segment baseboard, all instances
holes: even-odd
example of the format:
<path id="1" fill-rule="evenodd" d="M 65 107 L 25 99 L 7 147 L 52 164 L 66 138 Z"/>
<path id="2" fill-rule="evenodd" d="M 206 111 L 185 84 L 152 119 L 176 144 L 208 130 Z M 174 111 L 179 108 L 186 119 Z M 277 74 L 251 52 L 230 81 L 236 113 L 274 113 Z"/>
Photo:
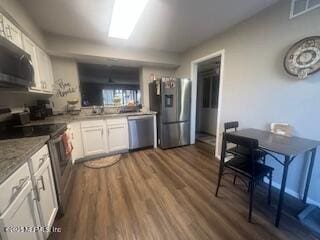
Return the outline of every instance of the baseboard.
<path id="1" fill-rule="evenodd" d="M 302 195 L 299 193 L 291 189 L 287 188 L 286 187 L 285 192 L 288 194 L 296 198 L 301 199 L 302 199 Z M 308 204 L 312 204 L 316 206 L 320 207 L 320 202 L 315 200 L 308 197 L 307 200 L 307 202 Z M 282 186 L 278 183 L 273 181 L 272 184 L 272 186 L 278 189 L 282 188 L 280 187 Z M 264 178 L 264 181 L 265 183 L 269 183 L 269 179 L 268 178 Z"/>

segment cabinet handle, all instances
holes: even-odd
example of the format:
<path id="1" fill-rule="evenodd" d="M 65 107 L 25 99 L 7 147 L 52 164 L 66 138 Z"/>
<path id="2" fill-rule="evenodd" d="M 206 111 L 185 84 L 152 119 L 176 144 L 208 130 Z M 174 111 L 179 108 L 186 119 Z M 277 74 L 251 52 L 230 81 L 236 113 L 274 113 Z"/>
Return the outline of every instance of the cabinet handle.
<path id="1" fill-rule="evenodd" d="M 10 26 L 8 25 L 6 26 L 7 32 L 7 37 L 12 40 L 13 40 L 13 39 Z"/>
<path id="2" fill-rule="evenodd" d="M 39 181 L 41 181 L 41 188 L 38 188 L 38 190 L 39 190 L 43 189 L 41 190 L 45 191 L 45 187 L 44 183 L 43 176 L 40 176 L 40 180 L 39 178 L 37 181 L 41 180 Z"/>
<path id="3" fill-rule="evenodd" d="M 39 159 L 39 164 L 38 169 L 42 168 L 41 167 L 45 161 L 45 154 L 43 157 Z"/>
<path id="4" fill-rule="evenodd" d="M 12 202 L 20 192 L 24 186 L 27 181 L 28 181 L 29 177 L 27 175 L 27 177 L 20 179 L 19 182 L 18 186 L 14 186 L 12 189 L 12 195 L 10 199 L 10 202 Z"/>

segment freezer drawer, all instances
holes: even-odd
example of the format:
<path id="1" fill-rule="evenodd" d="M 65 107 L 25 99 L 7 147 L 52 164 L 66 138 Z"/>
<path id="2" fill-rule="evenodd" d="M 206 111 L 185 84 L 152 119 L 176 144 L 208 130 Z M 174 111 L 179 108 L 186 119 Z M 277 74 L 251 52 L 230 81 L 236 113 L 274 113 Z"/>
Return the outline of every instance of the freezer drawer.
<path id="1" fill-rule="evenodd" d="M 190 144 L 190 123 L 188 122 L 179 122 L 177 123 L 161 124 L 161 132 L 160 147 L 163 149 L 175 147 L 182 146 Z"/>
<path id="2" fill-rule="evenodd" d="M 129 131 L 129 148 L 130 150 L 142 148 L 152 146 L 154 145 L 154 118 L 151 114 L 150 116 L 138 116 L 128 117 Z"/>

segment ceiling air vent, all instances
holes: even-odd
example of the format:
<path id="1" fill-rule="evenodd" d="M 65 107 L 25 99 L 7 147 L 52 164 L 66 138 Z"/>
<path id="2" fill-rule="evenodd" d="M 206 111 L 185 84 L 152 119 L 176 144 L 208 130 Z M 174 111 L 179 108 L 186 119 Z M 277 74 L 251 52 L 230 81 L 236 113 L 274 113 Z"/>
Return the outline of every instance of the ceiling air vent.
<path id="1" fill-rule="evenodd" d="M 318 7 L 320 7 L 320 0 L 292 0 L 290 15 L 290 19 L 291 18 L 298 16 L 314 9 Z"/>

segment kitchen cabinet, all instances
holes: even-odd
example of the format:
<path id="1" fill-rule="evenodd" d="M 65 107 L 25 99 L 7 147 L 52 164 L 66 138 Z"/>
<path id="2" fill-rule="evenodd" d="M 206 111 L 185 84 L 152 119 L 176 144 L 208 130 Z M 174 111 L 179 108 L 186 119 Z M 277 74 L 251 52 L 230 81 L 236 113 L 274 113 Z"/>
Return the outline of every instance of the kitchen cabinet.
<path id="1" fill-rule="evenodd" d="M 40 81 L 39 68 L 37 58 L 37 48 L 36 44 L 23 34 L 22 36 L 23 48 L 26 52 L 30 55 L 32 64 L 34 69 L 34 82 L 32 86 L 30 88 L 31 91 L 35 90 L 36 91 L 40 91 L 42 90 Z"/>
<path id="2" fill-rule="evenodd" d="M 22 32 L 12 23 L 5 17 L 2 15 L 3 26 L 4 32 L 5 37 L 14 44 L 22 49 L 23 48 L 22 43 Z"/>
<path id="3" fill-rule="evenodd" d="M 51 227 L 54 221 L 56 214 L 58 210 L 58 206 L 55 188 L 52 170 L 51 165 L 50 158 L 48 158 L 34 175 L 35 189 L 37 193 L 37 201 L 40 218 L 41 224 L 43 226 Z M 43 231 L 45 239 L 49 236 L 49 232 Z"/>
<path id="4" fill-rule="evenodd" d="M 128 150 L 129 148 L 128 124 L 127 118 L 121 118 L 119 119 L 111 119 L 106 121 L 107 128 L 108 148 L 109 152 L 114 152 L 124 150 Z"/>
<path id="5" fill-rule="evenodd" d="M 0 233 L 2 240 L 9 240 L 30 239 L 34 240 L 43 239 L 42 233 L 38 232 L 39 233 L 32 232 L 28 233 L 16 232 L 10 232 L 10 227 L 27 227 L 38 226 L 41 224 L 38 210 L 37 205 L 35 194 L 33 190 L 30 171 L 27 163 L 22 166 L 4 182 L 0 186 L 1 197 L 0 200 Z M 20 228 L 16 229 L 11 230 L 24 230 Z M 9 231 L 3 231 L 6 227 Z"/>
<path id="6" fill-rule="evenodd" d="M 32 190 L 32 184 L 30 179 L 25 185 L 12 203 L 9 207 L 1 216 L 0 221 L 1 229 L 7 228 L 7 231 L 1 231 L 1 236 L 2 240 L 23 240 L 28 239 L 32 240 L 43 239 L 41 232 L 27 232 L 27 228 L 24 233 L 21 227 L 25 227 L 40 226 L 36 203 L 34 194 Z M 12 226 L 14 231 L 10 232 Z"/>
<path id="7" fill-rule="evenodd" d="M 39 71 L 40 81 L 40 87 L 43 92 L 48 93 L 53 93 L 53 77 L 52 70 L 51 61 L 49 57 L 41 48 L 37 47 L 36 52 L 38 65 Z"/>
<path id="8" fill-rule="evenodd" d="M 83 145 L 84 152 L 84 156 L 90 156 L 95 155 L 102 154 L 107 152 L 106 135 L 106 125 L 104 121 L 102 120 L 91 120 L 89 121 L 85 121 L 81 122 L 81 129 Z"/>
<path id="9" fill-rule="evenodd" d="M 73 163 L 77 160 L 83 158 L 84 156 L 83 145 L 81 133 L 81 123 L 79 122 L 70 122 L 72 123 L 68 124 L 68 131 L 71 136 L 71 140 L 73 148 L 72 155 L 72 159 Z"/>
<path id="10" fill-rule="evenodd" d="M 0 36 L 5 37 L 4 24 L 3 20 L 4 18 L 2 14 L 0 14 Z"/>

